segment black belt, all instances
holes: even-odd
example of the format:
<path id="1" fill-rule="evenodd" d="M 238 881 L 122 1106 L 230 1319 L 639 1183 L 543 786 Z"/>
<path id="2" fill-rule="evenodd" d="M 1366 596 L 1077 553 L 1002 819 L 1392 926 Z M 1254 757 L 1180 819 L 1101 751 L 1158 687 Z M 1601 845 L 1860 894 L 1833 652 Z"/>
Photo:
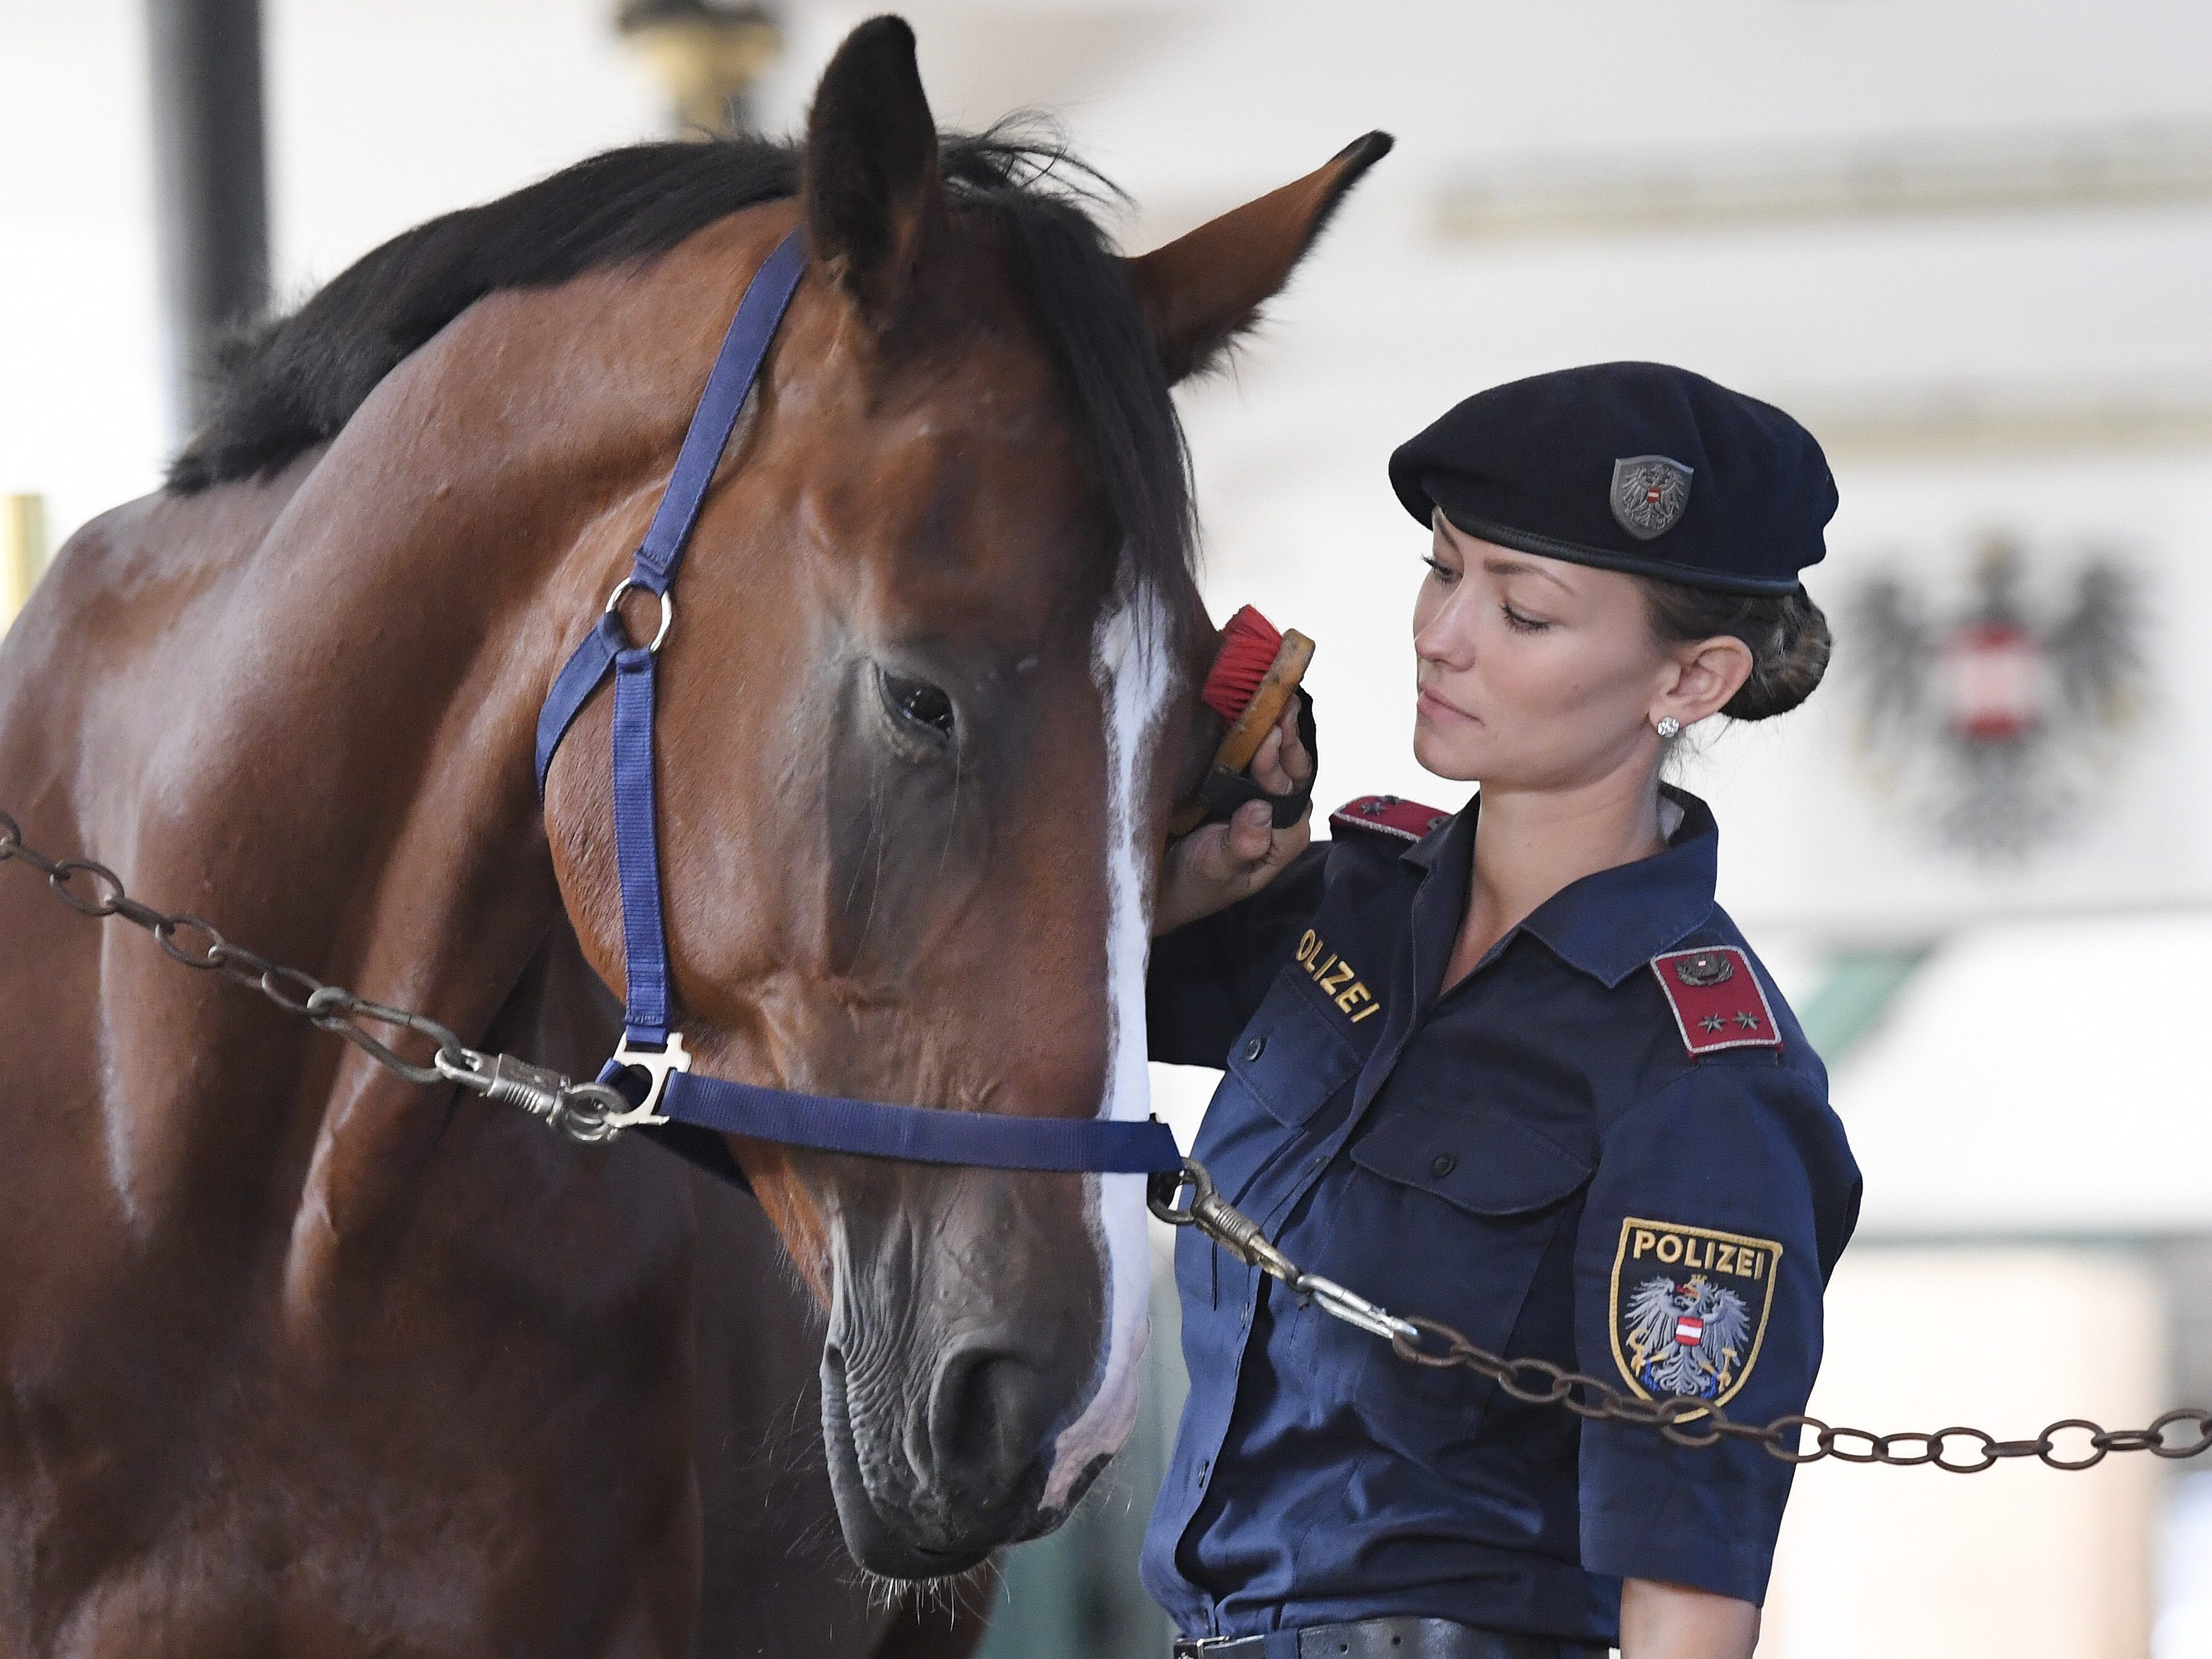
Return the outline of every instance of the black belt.
<path id="1" fill-rule="evenodd" d="M 1435 1618 L 1384 1617 L 1352 1622 L 1303 1627 L 1297 1632 L 1298 1659 L 1607 1659 L 1608 1647 L 1486 1631 Z M 1256 1636 L 1243 1638 L 1178 1638 L 1173 1647 L 1174 1659 L 1262 1659 L 1267 1638 Z"/>

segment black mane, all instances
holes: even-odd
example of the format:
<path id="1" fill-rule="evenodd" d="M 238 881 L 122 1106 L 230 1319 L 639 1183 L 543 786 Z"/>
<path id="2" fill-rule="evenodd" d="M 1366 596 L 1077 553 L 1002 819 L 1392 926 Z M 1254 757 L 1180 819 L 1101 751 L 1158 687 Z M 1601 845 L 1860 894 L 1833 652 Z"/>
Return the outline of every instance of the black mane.
<path id="1" fill-rule="evenodd" d="M 217 395 L 210 417 L 170 466 L 166 486 L 179 495 L 271 472 L 337 434 L 385 375 L 483 295 L 502 289 L 546 287 L 662 253 L 726 215 L 800 191 L 802 156 L 797 143 L 746 136 L 706 142 L 650 143 L 605 152 L 493 202 L 429 220 L 373 250 L 292 312 L 237 336 L 216 362 Z M 1101 484 L 1141 574 L 1164 575 L 1187 568 L 1194 543 L 1189 479 L 1181 431 L 1155 348 L 1118 258 L 1086 205 L 1109 185 L 1057 149 L 992 133 L 943 136 L 941 166 L 957 210 L 990 216 L 1012 247 L 1042 326 L 1084 422 Z"/>

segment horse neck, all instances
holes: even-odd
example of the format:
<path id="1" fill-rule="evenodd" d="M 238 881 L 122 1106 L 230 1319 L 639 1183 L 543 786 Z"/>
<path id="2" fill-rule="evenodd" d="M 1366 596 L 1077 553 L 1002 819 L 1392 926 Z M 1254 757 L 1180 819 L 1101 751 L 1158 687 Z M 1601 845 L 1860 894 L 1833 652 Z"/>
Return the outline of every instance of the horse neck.
<path id="1" fill-rule="evenodd" d="M 576 971 L 534 787 L 532 758 L 538 709 L 563 655 L 590 626 L 675 453 L 689 399 L 651 362 L 624 374 L 617 344 L 603 344 L 611 281 L 586 280 L 559 290 L 488 298 L 391 375 L 307 476 L 258 545 L 209 593 L 222 614 L 200 649 L 202 672 L 234 647 L 244 654 L 216 670 L 231 690 L 191 714 L 196 752 L 216 757 L 200 769 L 186 836 L 205 887 L 244 919 L 230 929 L 260 949 L 374 1000 L 424 1011 L 464 1036 L 534 1026 L 547 975 Z M 318 1036 L 256 1074 L 271 1086 L 269 1111 L 305 1112 L 317 1121 L 301 1187 L 289 1279 L 310 1296 L 351 1239 L 369 1236 L 404 1206 L 447 1133 L 447 1091 L 419 1089 Z"/>

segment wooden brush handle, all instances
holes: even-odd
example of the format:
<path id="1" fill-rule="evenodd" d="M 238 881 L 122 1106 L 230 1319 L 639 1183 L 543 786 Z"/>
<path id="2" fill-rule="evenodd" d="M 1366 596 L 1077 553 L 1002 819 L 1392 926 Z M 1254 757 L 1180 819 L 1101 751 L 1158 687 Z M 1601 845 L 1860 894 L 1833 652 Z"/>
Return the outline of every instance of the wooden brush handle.
<path id="1" fill-rule="evenodd" d="M 1215 755 L 1213 766 L 1241 773 L 1249 765 L 1306 672 L 1315 650 L 1315 641 L 1293 629 L 1285 631 L 1278 653 L 1239 719 L 1230 728 Z M 1171 837 L 1187 834 L 1204 822 L 1206 807 L 1194 802 L 1183 805 L 1171 816 L 1168 830 Z"/>
<path id="2" fill-rule="evenodd" d="M 1301 682 L 1314 654 L 1315 642 L 1295 629 L 1285 630 L 1278 653 L 1240 717 L 1225 735 L 1215 757 L 1215 764 L 1241 774 L 1250 763 L 1271 728 L 1276 724 L 1287 701 Z"/>

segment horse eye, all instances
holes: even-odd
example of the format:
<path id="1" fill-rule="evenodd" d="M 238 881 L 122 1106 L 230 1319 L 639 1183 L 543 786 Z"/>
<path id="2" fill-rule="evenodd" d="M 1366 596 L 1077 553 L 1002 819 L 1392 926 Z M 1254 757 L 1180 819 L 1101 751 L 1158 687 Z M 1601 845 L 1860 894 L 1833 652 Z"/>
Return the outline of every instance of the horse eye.
<path id="1" fill-rule="evenodd" d="M 943 690 L 925 683 L 906 679 L 879 670 L 879 685 L 886 705 L 900 721 L 938 744 L 949 744 L 955 732 L 955 714 L 951 699 Z"/>

